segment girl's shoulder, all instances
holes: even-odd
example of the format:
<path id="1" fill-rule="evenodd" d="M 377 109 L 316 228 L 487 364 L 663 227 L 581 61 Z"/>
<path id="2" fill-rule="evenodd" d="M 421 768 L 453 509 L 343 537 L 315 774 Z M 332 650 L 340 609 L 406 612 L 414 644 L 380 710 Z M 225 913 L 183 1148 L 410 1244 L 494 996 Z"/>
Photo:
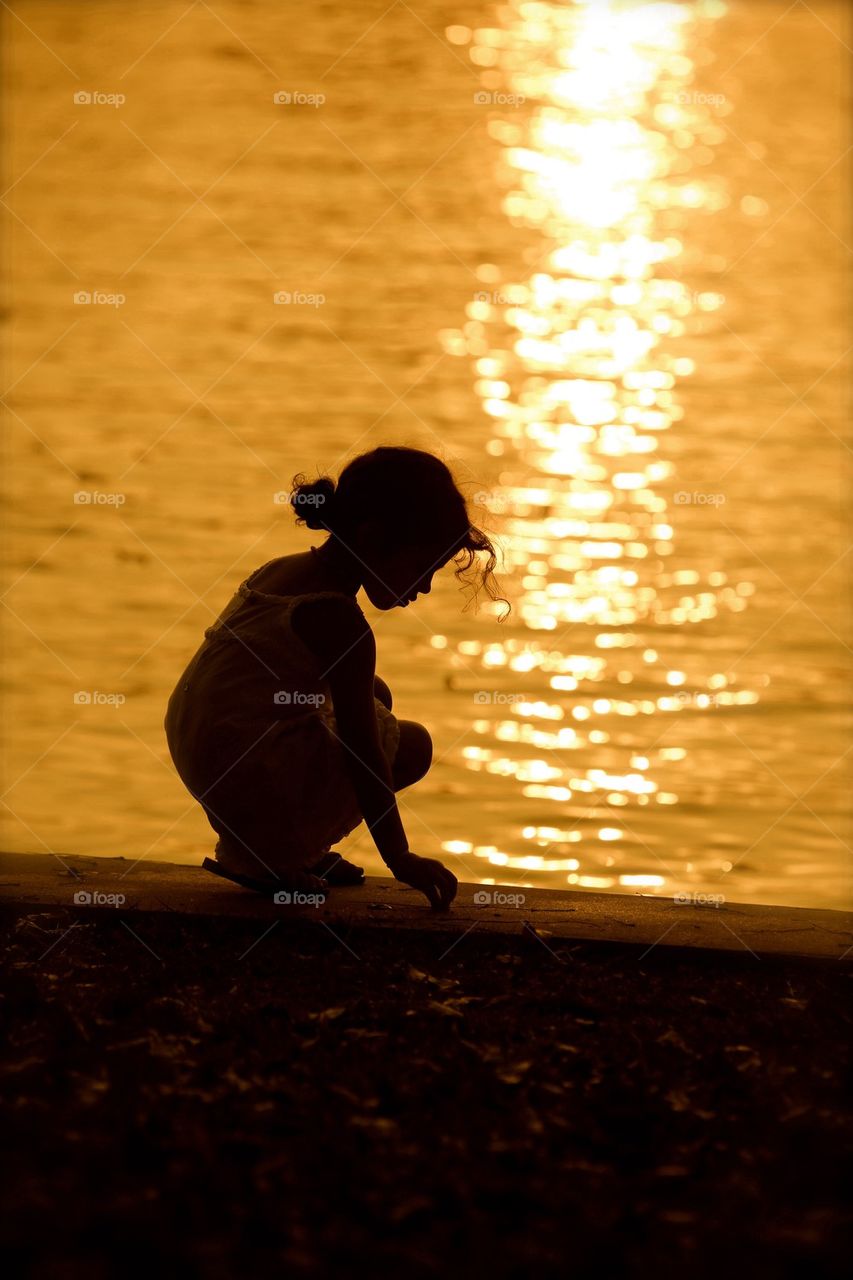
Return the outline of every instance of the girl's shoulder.
<path id="1" fill-rule="evenodd" d="M 367 620 L 355 597 L 342 592 L 330 591 L 307 592 L 293 598 L 291 610 L 292 625 L 300 631 L 306 628 L 315 633 L 325 628 L 357 635 L 370 630 Z"/>
<path id="2" fill-rule="evenodd" d="M 245 579 L 244 586 L 256 593 L 287 598 L 309 593 L 314 584 L 312 571 L 313 565 L 306 555 L 297 554 L 276 558 L 266 562 L 257 568 Z"/>
<path id="3" fill-rule="evenodd" d="M 349 599 L 357 609 L 354 594 L 341 590 L 336 580 L 320 570 L 313 554 L 309 552 L 280 557 L 266 562 L 254 570 L 243 583 L 245 589 L 257 595 L 296 601 L 330 598 Z"/>
<path id="4" fill-rule="evenodd" d="M 372 631 L 362 610 L 353 596 L 333 591 L 324 591 L 304 594 L 293 601 L 290 617 L 292 628 L 307 647 L 324 661 L 338 661 L 344 656 L 358 652 L 375 655 L 375 645 Z"/>
<path id="5" fill-rule="evenodd" d="M 266 562 L 253 572 L 242 585 L 241 594 L 246 598 L 282 607 L 285 624 L 320 661 L 337 663 L 348 653 L 361 657 L 375 651 L 372 631 L 354 595 L 340 590 L 332 589 L 318 572 L 315 558 L 310 553 L 290 555 Z"/>

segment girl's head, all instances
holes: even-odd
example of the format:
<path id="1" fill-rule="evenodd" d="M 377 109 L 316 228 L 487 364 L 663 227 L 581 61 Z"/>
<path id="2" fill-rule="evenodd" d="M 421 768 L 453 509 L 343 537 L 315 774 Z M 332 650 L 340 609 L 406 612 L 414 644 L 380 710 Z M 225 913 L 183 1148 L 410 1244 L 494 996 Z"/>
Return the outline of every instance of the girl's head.
<path id="1" fill-rule="evenodd" d="M 356 457 L 341 473 L 337 484 L 328 476 L 309 483 L 301 475 L 294 478 L 291 504 L 298 519 L 313 529 L 324 529 L 353 557 L 372 605 L 383 610 L 405 605 L 430 589 L 433 574 L 451 560 L 457 563 L 457 576 L 464 578 L 481 551 L 487 556 L 475 579 L 493 599 L 498 598 L 493 573 L 497 561 L 491 539 L 470 524 L 465 501 L 445 463 L 427 452 L 404 447 L 381 447 Z"/>

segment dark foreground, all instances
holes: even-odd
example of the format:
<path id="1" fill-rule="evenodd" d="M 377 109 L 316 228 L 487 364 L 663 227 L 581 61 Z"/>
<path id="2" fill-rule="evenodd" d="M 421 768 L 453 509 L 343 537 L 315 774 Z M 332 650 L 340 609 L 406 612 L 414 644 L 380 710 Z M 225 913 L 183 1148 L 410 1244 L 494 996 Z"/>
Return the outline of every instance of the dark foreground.
<path id="1" fill-rule="evenodd" d="M 846 1139 L 843 1085 L 849 1038 L 848 973 L 842 965 L 656 948 L 642 958 L 639 948 L 481 934 L 471 937 L 335 928 L 296 921 L 269 926 L 256 920 L 74 915 L 63 909 L 24 915 L 6 907 L 0 916 L 8 968 L 4 1008 L 4 1152 L 12 1177 L 4 1198 L 3 1256 L 15 1275 L 89 1278 L 159 1272 L 201 1278 L 354 1272 L 406 1276 L 716 1276 L 724 1266 L 754 1278 L 845 1274 L 841 1182 Z"/>

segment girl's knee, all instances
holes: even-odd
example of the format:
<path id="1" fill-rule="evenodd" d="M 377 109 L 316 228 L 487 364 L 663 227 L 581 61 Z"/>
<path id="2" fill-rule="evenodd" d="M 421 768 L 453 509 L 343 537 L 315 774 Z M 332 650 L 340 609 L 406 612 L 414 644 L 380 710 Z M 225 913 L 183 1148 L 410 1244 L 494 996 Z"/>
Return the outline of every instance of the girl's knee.
<path id="1" fill-rule="evenodd" d="M 433 744 L 431 736 L 424 726 L 416 722 L 407 722 L 407 726 L 412 737 L 414 754 L 416 763 L 420 765 L 422 772 L 421 776 L 425 775 L 431 766 L 433 757 Z"/>
<path id="2" fill-rule="evenodd" d="M 388 710 L 391 710 L 393 705 L 393 699 L 389 686 L 378 676 L 374 676 L 374 697 L 378 699 Z"/>
<path id="3" fill-rule="evenodd" d="M 430 735 L 423 725 L 409 721 L 401 721 L 399 725 L 400 729 L 400 741 L 393 769 L 395 789 L 399 790 L 416 782 L 423 778 L 431 766 L 433 755 L 433 743 Z"/>

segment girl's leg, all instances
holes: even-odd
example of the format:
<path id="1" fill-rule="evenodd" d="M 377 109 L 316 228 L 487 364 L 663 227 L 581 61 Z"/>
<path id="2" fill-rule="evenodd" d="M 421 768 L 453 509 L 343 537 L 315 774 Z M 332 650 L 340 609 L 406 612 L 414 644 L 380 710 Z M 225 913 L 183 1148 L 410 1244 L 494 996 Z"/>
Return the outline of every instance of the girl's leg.
<path id="1" fill-rule="evenodd" d="M 422 779 L 428 771 L 432 762 L 433 746 L 431 738 L 427 730 L 417 722 L 399 721 L 400 741 L 392 769 L 394 791 L 399 791 Z M 334 851 L 330 852 L 309 869 L 313 874 L 327 877 L 330 885 L 360 884 L 363 876 L 363 869 L 350 863 Z M 378 679 L 385 689 L 390 704 L 390 692 Z M 384 702 L 377 689 L 374 694 Z"/>
<path id="2" fill-rule="evenodd" d="M 433 752 L 433 744 L 429 733 L 422 725 L 416 722 L 401 720 L 399 724 L 400 732 L 400 741 L 392 769 L 393 786 L 396 792 L 413 784 L 423 778 L 431 767 Z"/>

